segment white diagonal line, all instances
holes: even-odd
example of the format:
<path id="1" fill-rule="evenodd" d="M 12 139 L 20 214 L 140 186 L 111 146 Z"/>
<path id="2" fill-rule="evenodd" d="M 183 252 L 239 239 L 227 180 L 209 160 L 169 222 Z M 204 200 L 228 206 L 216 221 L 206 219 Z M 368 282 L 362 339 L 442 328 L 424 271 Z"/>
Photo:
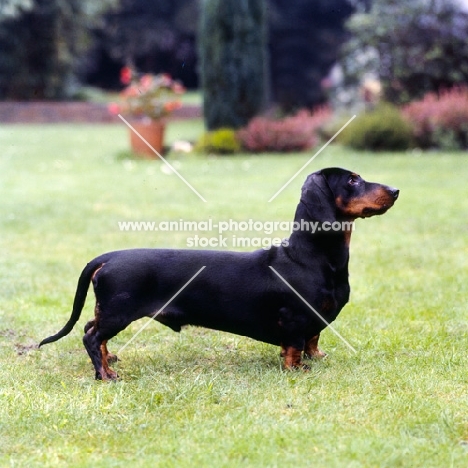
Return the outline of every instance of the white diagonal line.
<path id="1" fill-rule="evenodd" d="M 142 326 L 130 339 L 119 351 L 117 354 L 119 354 L 154 320 L 154 318 L 158 315 L 186 288 L 201 272 L 207 266 L 203 266 L 175 293 L 175 294 Z"/>
<path id="2" fill-rule="evenodd" d="M 182 181 L 204 202 L 208 201 L 187 181 L 168 161 L 155 149 L 151 145 L 120 113 L 118 116 L 143 142 L 163 161 Z"/>
<path id="3" fill-rule="evenodd" d="M 342 340 L 348 348 L 349 348 L 355 353 L 357 353 L 356 349 L 331 326 L 308 302 L 300 295 L 298 291 L 283 278 L 272 266 L 268 266 L 288 287 L 301 299 L 303 303 L 315 313 L 317 317 L 319 317 L 332 331 L 332 332 Z"/>
<path id="4" fill-rule="evenodd" d="M 322 146 L 319 151 L 316 152 L 313 157 L 308 160 L 279 190 L 267 201 L 270 202 L 278 196 L 297 176 L 317 157 L 336 137 L 340 133 L 347 127 L 356 116 L 357 115 L 353 115 L 351 119 L 347 123 L 341 127 L 341 129 L 337 132 L 329 139 L 327 143 Z"/>

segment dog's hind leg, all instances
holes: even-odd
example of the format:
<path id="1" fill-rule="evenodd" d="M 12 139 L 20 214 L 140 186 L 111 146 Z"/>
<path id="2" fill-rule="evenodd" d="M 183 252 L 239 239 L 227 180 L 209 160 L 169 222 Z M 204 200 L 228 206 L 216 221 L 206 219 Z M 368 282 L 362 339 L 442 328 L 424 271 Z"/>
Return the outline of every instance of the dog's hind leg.
<path id="1" fill-rule="evenodd" d="M 95 325 L 95 320 L 91 320 L 89 321 L 88 321 L 84 327 L 84 333 L 87 333 L 89 330 L 90 329 Z"/>
<path id="2" fill-rule="evenodd" d="M 106 343 L 107 343 L 107 339 L 103 338 L 102 334 L 95 327 L 91 327 L 83 337 L 83 343 L 90 357 L 95 370 L 95 376 L 96 380 L 114 380 L 118 379 L 118 374 L 109 367 L 108 355 Z"/>
<path id="3" fill-rule="evenodd" d="M 107 341 L 109 340 L 105 340 L 101 345 L 101 352 L 107 356 L 107 362 L 112 364 L 120 360 L 117 355 L 110 353 L 107 348 Z"/>
<path id="4" fill-rule="evenodd" d="M 118 360 L 117 356 L 109 353 L 107 347 L 107 341 L 127 327 L 128 323 L 123 324 L 119 322 L 110 321 L 106 313 L 107 308 L 96 302 L 95 313 L 95 319 L 88 322 L 84 327 L 85 333 L 83 339 L 83 343 L 90 357 L 95 370 L 95 378 L 98 380 L 114 380 L 118 379 L 118 374 L 109 367 L 109 363 L 115 362 Z"/>
<path id="5" fill-rule="evenodd" d="M 117 356 L 117 355 L 110 353 L 107 348 L 107 340 L 104 340 L 106 341 L 102 343 L 101 348 L 101 352 L 107 356 L 107 359 L 108 363 L 114 363 L 120 360 Z M 84 328 L 84 333 L 86 334 L 95 324 L 95 320 L 88 321 Z"/>

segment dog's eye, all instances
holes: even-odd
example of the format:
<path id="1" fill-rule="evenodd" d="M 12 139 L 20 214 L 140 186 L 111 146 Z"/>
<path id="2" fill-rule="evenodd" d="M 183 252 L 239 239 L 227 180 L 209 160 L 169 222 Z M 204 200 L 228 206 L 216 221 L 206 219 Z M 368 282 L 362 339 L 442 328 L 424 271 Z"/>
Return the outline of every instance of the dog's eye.
<path id="1" fill-rule="evenodd" d="M 348 181 L 349 186 L 350 185 L 355 186 L 359 185 L 360 181 L 359 177 L 354 175 L 351 175 Z"/>

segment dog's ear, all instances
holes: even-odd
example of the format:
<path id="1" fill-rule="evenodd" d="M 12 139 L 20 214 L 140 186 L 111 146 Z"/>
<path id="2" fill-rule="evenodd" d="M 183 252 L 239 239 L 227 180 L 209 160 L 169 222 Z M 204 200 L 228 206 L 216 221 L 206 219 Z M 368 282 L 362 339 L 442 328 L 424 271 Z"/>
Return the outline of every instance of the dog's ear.
<path id="1" fill-rule="evenodd" d="M 300 201 L 305 207 L 308 215 L 312 220 L 322 222 L 328 221 L 331 222 L 336 221 L 336 205 L 334 195 L 329 186 L 325 175 L 321 171 L 310 174 L 307 178 L 302 188 L 301 198 Z"/>

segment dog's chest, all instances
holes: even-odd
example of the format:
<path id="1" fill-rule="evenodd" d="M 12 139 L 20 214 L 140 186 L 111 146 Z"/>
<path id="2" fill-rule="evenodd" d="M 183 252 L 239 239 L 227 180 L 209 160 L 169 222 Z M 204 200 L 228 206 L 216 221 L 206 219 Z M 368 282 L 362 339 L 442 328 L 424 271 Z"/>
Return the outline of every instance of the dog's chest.
<path id="1" fill-rule="evenodd" d="M 327 316 L 330 320 L 334 319 L 349 300 L 350 288 L 348 277 L 348 267 L 337 270 L 329 267 L 322 270 L 319 274 L 315 273 L 310 275 L 308 291 L 308 295 L 312 305 L 315 304 L 317 308 L 323 315 Z"/>

